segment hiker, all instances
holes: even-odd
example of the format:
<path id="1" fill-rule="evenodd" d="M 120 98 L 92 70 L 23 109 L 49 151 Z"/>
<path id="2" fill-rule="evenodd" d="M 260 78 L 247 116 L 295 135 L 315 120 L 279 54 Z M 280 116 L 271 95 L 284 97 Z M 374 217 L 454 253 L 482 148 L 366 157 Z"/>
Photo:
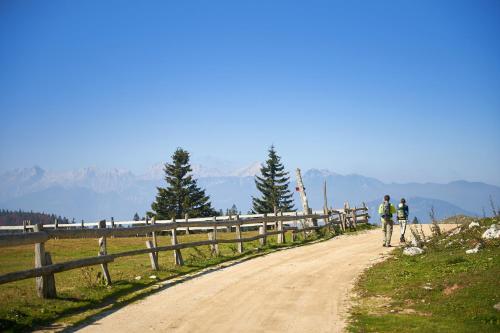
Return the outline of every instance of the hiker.
<path id="1" fill-rule="evenodd" d="M 390 202 L 390 198 L 389 194 L 384 196 L 384 201 L 379 207 L 378 212 L 381 217 L 381 221 L 383 226 L 384 241 L 383 246 L 386 247 L 391 247 L 390 243 L 392 235 L 394 221 L 393 223 L 393 214 L 396 213 L 396 208 Z"/>
<path id="2" fill-rule="evenodd" d="M 397 212 L 397 218 L 400 225 L 400 240 L 401 244 L 406 242 L 405 238 L 405 234 L 406 228 L 408 222 L 409 210 L 408 205 L 406 205 L 406 201 L 403 197 L 398 205 Z"/>

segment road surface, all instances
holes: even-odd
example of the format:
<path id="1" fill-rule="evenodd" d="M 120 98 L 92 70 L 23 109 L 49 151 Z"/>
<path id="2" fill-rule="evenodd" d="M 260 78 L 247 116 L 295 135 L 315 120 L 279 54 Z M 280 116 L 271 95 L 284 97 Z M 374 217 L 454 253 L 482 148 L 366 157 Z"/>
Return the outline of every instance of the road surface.
<path id="1" fill-rule="evenodd" d="M 345 326 L 349 293 L 355 280 L 363 270 L 375 262 L 383 259 L 391 249 L 382 247 L 382 231 L 377 229 L 353 235 L 346 235 L 310 245 L 285 250 L 266 255 L 201 276 L 167 288 L 140 301 L 129 305 L 93 322 L 82 328 L 80 332 L 144 332 L 148 331 L 169 332 L 342 332 Z M 398 246 L 399 227 L 394 227 L 393 244 Z"/>

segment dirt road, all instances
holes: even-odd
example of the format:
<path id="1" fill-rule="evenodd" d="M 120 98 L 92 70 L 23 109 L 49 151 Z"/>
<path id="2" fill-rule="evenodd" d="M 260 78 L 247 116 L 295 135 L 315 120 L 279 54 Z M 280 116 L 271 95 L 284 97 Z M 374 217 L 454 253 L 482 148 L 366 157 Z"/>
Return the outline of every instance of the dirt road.
<path id="1" fill-rule="evenodd" d="M 382 232 L 378 229 L 354 235 L 340 236 L 327 241 L 277 252 L 216 271 L 168 288 L 108 315 L 85 327 L 80 331 L 87 332 L 141 332 L 148 331 L 171 332 L 341 332 L 345 326 L 345 307 L 349 291 L 355 279 L 363 269 L 384 257 L 392 249 L 382 247 Z M 393 244 L 397 245 L 399 227 L 396 227 L 393 236 Z"/>

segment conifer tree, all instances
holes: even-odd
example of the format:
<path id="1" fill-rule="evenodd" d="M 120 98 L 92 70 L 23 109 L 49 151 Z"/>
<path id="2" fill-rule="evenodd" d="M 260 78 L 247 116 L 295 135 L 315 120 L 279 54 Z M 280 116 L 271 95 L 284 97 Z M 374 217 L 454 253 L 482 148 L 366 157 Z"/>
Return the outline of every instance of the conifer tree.
<path id="1" fill-rule="evenodd" d="M 153 212 L 148 213 L 151 216 L 155 216 L 157 220 L 175 218 L 184 218 L 186 212 L 191 217 L 204 217 L 216 215 L 215 211 L 211 206 L 209 199 L 204 190 L 198 187 L 196 181 L 191 174 L 192 170 L 189 161 L 189 153 L 181 148 L 178 148 L 173 155 L 171 164 L 166 163 L 164 169 L 167 188 L 157 187 L 158 193 L 156 197 L 156 201 L 151 205 Z"/>
<path id="2" fill-rule="evenodd" d="M 261 176 L 255 176 L 255 183 L 257 188 L 261 194 L 261 198 L 252 197 L 253 203 L 253 211 L 257 213 L 273 213 L 275 208 L 278 210 L 287 211 L 295 210 L 292 197 L 293 195 L 289 189 L 289 173 L 285 171 L 285 167 L 281 162 L 281 157 L 277 155 L 277 154 L 273 144 L 268 151 L 268 158 L 265 164 L 261 165 Z"/>

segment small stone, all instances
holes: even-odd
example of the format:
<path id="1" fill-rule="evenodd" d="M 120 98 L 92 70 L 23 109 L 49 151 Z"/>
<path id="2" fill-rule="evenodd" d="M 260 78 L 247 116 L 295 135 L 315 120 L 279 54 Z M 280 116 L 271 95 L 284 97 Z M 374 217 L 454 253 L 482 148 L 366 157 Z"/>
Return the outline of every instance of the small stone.
<path id="1" fill-rule="evenodd" d="M 500 311 L 500 302 L 496 304 L 495 303 L 494 308 L 499 311 Z"/>
<path id="2" fill-rule="evenodd" d="M 421 249 L 417 247 L 408 247 L 403 250 L 403 254 L 406 255 L 412 256 L 422 254 L 424 251 Z"/>
<path id="3" fill-rule="evenodd" d="M 481 244 L 479 243 L 472 249 L 466 250 L 466 254 L 473 254 L 478 253 L 481 247 Z"/>
<path id="4" fill-rule="evenodd" d="M 473 248 L 475 249 L 470 249 L 465 251 L 466 254 L 473 254 L 478 253 L 479 249 L 480 248 Z"/>
<path id="5" fill-rule="evenodd" d="M 136 275 L 135 280 L 141 280 L 142 277 L 141 276 L 137 276 Z"/>
<path id="6" fill-rule="evenodd" d="M 156 275 L 153 275 L 149 276 L 149 279 L 157 279 L 157 276 Z"/>
<path id="7" fill-rule="evenodd" d="M 478 227 L 480 226 L 478 222 L 474 221 L 470 223 L 468 227 L 471 228 Z"/>
<path id="8" fill-rule="evenodd" d="M 484 239 L 496 239 L 500 238 L 500 229 L 498 229 L 496 224 L 492 224 L 483 234 L 482 237 Z"/>

